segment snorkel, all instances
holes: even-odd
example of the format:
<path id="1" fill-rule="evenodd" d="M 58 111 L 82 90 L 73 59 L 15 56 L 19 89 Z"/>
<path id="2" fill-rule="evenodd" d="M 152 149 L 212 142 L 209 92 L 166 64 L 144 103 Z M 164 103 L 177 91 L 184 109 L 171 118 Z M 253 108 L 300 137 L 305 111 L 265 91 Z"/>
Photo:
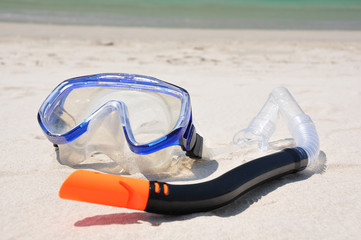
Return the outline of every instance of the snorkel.
<path id="1" fill-rule="evenodd" d="M 186 214 L 213 210 L 226 205 L 243 194 L 263 183 L 285 175 L 303 170 L 317 160 L 319 153 L 319 141 L 316 129 L 310 117 L 303 112 L 290 93 L 284 88 L 279 88 L 274 90 L 257 116 L 253 119 L 248 128 L 237 133 L 234 138 L 234 144 L 241 145 L 256 142 L 262 151 L 269 149 L 268 140 L 275 130 L 277 120 L 279 115 L 287 120 L 289 130 L 296 143 L 295 147 L 286 149 L 248 162 L 237 167 L 212 180 L 200 183 L 179 185 L 162 182 L 136 179 L 126 177 L 83 170 L 78 170 L 71 174 L 61 187 L 59 194 L 61 198 L 139 210 L 161 214 Z"/>

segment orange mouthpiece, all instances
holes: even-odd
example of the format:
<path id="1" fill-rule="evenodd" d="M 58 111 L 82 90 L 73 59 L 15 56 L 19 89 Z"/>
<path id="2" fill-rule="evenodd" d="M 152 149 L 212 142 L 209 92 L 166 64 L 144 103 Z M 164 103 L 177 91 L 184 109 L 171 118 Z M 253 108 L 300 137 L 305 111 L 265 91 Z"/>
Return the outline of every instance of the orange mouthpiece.
<path id="1" fill-rule="evenodd" d="M 140 210 L 145 210 L 148 200 L 150 182 L 145 180 L 129 178 L 120 176 L 84 170 L 76 170 L 63 183 L 59 192 L 60 198 L 112 206 Z"/>

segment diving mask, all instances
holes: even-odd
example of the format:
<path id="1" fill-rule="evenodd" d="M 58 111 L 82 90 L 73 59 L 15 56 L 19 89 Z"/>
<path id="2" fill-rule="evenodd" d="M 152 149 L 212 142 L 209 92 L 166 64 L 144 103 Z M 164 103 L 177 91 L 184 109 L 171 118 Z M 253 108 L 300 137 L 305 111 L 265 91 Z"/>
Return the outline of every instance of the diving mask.
<path id="1" fill-rule="evenodd" d="M 59 148 L 59 161 L 63 164 L 73 166 L 82 163 L 95 154 L 104 154 L 112 160 L 123 170 L 130 173 L 163 170 L 169 163 L 170 156 L 174 150 L 173 146 L 180 146 L 187 156 L 194 158 L 202 158 L 203 138 L 197 133 L 193 124 L 190 97 L 187 91 L 179 87 L 152 77 L 129 74 L 98 74 L 70 79 L 63 82 L 53 90 L 51 94 L 46 98 L 38 113 L 38 121 L 48 139 Z"/>

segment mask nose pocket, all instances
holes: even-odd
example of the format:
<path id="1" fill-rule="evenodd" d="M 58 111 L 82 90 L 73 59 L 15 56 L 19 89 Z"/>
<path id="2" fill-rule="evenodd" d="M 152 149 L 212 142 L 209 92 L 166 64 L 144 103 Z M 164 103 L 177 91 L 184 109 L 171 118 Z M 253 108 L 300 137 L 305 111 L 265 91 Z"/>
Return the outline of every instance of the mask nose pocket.
<path id="1" fill-rule="evenodd" d="M 86 148 L 86 154 L 88 159 L 99 153 L 105 154 L 112 159 L 115 153 L 121 151 L 128 149 L 123 129 L 123 109 L 125 106 L 119 102 L 112 101 L 107 103 L 92 119 L 89 124 L 88 130 L 89 138 Z"/>

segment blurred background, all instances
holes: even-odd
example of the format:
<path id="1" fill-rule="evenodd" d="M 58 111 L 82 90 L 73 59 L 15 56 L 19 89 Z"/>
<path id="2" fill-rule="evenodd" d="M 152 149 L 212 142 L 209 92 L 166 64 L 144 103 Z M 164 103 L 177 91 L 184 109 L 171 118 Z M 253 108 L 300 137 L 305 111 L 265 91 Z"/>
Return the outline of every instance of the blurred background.
<path id="1" fill-rule="evenodd" d="M 361 30 L 361 0 L 239 0 L 224 0 L 220 1 L 212 0 L 0 0 L 0 21 L 60 24 L 103 25 L 149 27 L 211 28 L 254 29 L 293 29 L 342 30 Z"/>

